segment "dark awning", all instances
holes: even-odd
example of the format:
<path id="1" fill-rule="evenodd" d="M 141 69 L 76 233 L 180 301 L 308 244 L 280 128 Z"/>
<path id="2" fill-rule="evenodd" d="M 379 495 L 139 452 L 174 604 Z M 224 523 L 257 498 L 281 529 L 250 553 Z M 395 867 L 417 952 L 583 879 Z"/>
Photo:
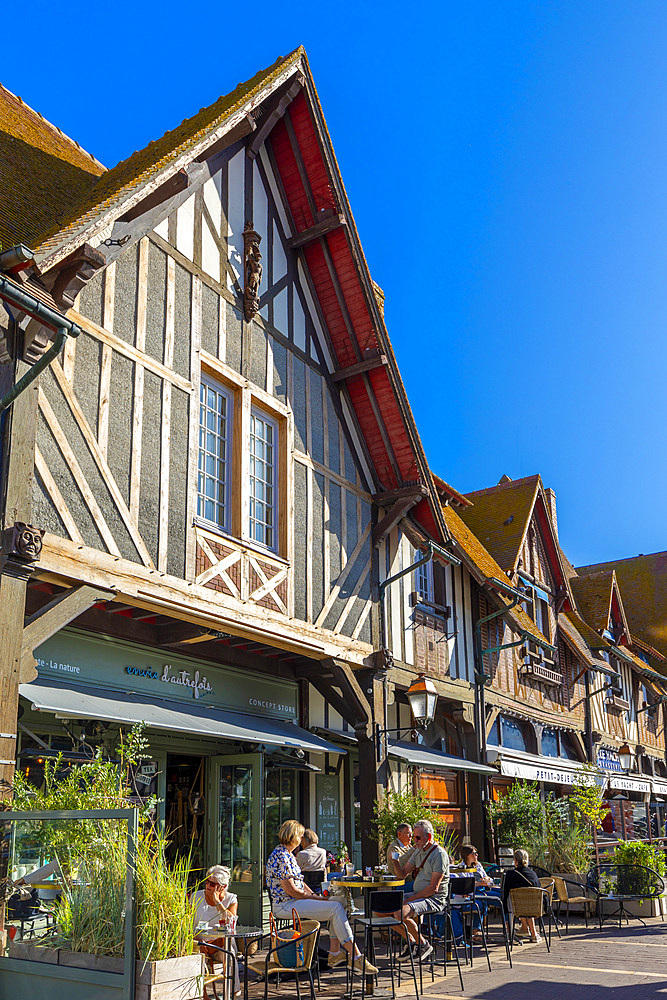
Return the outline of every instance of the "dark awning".
<path id="1" fill-rule="evenodd" d="M 416 744 L 392 741 L 390 740 L 388 746 L 389 755 L 403 760 L 412 765 L 432 768 L 440 770 L 451 770 L 464 771 L 490 775 L 497 774 L 497 770 L 493 768 L 461 758 L 451 756 L 435 749 Z"/>
<path id="2" fill-rule="evenodd" d="M 188 733 L 203 738 L 216 738 L 237 742 L 250 742 L 275 747 L 293 748 L 311 752 L 345 754 L 341 748 L 291 722 L 234 712 L 202 705 L 188 705 L 173 701 L 152 699 L 140 693 L 132 693 L 80 686 L 54 684 L 39 680 L 19 686 L 20 695 L 30 702 L 35 710 L 51 712 L 60 718 L 76 719 L 81 718 L 132 724 L 143 722 L 151 728 Z"/>

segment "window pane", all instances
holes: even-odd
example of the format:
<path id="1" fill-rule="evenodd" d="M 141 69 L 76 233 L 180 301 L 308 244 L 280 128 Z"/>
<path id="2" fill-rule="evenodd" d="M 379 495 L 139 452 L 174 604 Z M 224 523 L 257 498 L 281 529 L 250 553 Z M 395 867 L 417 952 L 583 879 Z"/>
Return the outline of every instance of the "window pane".
<path id="1" fill-rule="evenodd" d="M 250 476 L 249 535 L 251 539 L 269 547 L 274 547 L 274 525 L 276 514 L 274 498 L 274 488 L 276 475 L 273 444 L 275 428 L 272 422 L 257 413 L 252 413 L 250 428 L 250 460 L 249 464 Z"/>
<path id="2" fill-rule="evenodd" d="M 227 527 L 228 515 L 228 487 L 227 478 L 229 442 L 227 436 L 231 399 L 222 387 L 216 387 L 202 380 L 200 399 L 200 420 L 198 468 L 204 475 L 200 475 L 198 481 L 198 514 L 221 527 Z"/>

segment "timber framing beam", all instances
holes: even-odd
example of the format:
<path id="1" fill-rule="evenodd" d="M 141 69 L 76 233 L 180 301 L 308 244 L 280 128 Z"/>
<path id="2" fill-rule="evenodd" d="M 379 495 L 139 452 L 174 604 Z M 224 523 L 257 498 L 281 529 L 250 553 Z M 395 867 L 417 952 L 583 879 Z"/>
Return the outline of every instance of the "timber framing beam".
<path id="1" fill-rule="evenodd" d="M 419 485 L 402 490 L 393 491 L 393 501 L 391 507 L 373 529 L 372 538 L 373 545 L 376 546 L 384 540 L 395 526 L 402 520 L 406 513 L 426 496 L 428 491 L 425 486 Z M 388 494 L 381 494 L 374 498 L 375 502 L 383 506 L 390 502 L 387 498 L 392 496 L 392 492 Z"/>
<path id="2" fill-rule="evenodd" d="M 252 160 L 256 158 L 261 147 L 278 121 L 284 116 L 288 107 L 304 86 L 305 82 L 304 78 L 299 74 L 292 84 L 279 100 L 276 106 L 267 116 L 265 120 L 257 130 L 247 148 L 247 155 Z"/>
<path id="3" fill-rule="evenodd" d="M 357 363 L 338 370 L 331 373 L 330 377 L 332 382 L 340 382 L 374 369 L 388 365 L 388 357 L 378 351 L 368 351 L 364 359 Z"/>
<path id="4" fill-rule="evenodd" d="M 291 237 L 287 240 L 288 246 L 293 249 L 299 248 L 319 239 L 329 233 L 347 225 L 347 221 L 342 214 L 335 214 L 322 219 L 309 228 Z"/>
<path id="5" fill-rule="evenodd" d="M 113 599 L 113 591 L 88 585 L 80 585 L 58 595 L 28 618 L 23 630 L 20 675 L 20 684 L 34 679 L 35 665 L 33 650 L 98 602 Z"/>
<path id="6" fill-rule="evenodd" d="M 374 716 L 372 705 L 362 688 L 352 668 L 348 664 L 333 658 L 322 660 L 322 665 L 327 667 L 333 675 L 333 682 L 341 691 L 343 699 L 348 705 L 356 718 L 355 729 L 365 728 L 367 735 L 371 735 L 368 727 L 372 728 L 372 724 Z"/>

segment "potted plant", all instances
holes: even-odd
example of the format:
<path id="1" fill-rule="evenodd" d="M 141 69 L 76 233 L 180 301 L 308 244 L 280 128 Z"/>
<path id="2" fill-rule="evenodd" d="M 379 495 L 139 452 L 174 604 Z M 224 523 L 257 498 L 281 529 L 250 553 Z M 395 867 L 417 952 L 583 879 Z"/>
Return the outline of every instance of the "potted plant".
<path id="1" fill-rule="evenodd" d="M 58 860 L 62 874 L 62 893 L 53 907 L 57 932 L 47 945 L 15 941 L 10 945 L 9 958 L 31 958 L 37 961 L 102 972 L 123 972 L 127 842 L 126 824 L 111 820 L 79 820 L 68 822 L 36 822 L 28 833 L 43 854 Z M 202 956 L 194 951 L 195 904 L 187 895 L 192 873 L 189 859 L 167 862 L 165 840 L 149 819 L 154 803 L 149 801 L 140 808 L 142 822 L 136 846 L 135 886 L 136 926 L 135 1000 L 150 1000 L 151 996 L 164 995 L 169 982 L 181 1000 L 202 996 Z M 146 756 L 147 745 L 139 725 L 119 744 L 116 761 L 104 760 L 101 754 L 82 766 L 71 767 L 59 757 L 46 762 L 43 787 L 37 790 L 18 772 L 15 777 L 13 807 L 17 812 L 127 808 L 131 806 L 130 769 Z"/>

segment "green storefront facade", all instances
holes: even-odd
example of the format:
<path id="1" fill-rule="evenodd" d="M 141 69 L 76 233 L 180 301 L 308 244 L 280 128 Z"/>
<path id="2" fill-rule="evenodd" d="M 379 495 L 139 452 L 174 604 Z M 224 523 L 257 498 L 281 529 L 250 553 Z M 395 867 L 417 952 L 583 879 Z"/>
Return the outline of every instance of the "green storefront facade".
<path id="1" fill-rule="evenodd" d="M 59 632 L 34 651 L 39 675 L 29 684 L 21 684 L 21 713 L 19 721 L 19 765 L 31 780 L 39 782 L 46 758 L 60 752 L 74 765 L 90 757 L 99 747 L 111 750 L 135 722 L 145 722 L 150 756 L 135 769 L 132 779 L 137 798 L 155 797 L 154 818 L 168 833 L 173 851 L 192 851 L 197 867 L 204 871 L 212 863 L 223 863 L 232 869 L 231 889 L 238 894 L 241 921 L 259 922 L 264 904 L 262 888 L 263 864 L 275 843 L 275 832 L 283 819 L 304 814 L 310 754 L 341 753 L 340 749 L 299 726 L 300 694 L 298 683 L 262 672 L 242 670 L 71 628 Z"/>

